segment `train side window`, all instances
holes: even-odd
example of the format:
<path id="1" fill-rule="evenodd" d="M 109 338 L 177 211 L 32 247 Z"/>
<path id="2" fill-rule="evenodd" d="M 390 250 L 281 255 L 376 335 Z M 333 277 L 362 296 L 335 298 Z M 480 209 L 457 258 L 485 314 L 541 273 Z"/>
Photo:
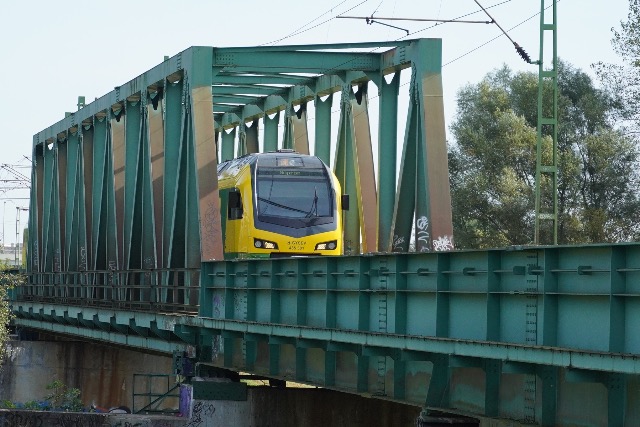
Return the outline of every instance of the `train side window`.
<path id="1" fill-rule="evenodd" d="M 231 220 L 241 219 L 243 216 L 243 209 L 242 204 L 241 193 L 237 189 L 233 189 L 229 191 L 228 198 L 228 219 Z"/>

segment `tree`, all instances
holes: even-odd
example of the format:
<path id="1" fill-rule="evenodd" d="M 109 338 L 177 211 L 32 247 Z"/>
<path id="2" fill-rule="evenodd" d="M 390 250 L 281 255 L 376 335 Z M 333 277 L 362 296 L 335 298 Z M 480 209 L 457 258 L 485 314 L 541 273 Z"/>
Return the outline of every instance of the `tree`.
<path id="1" fill-rule="evenodd" d="M 513 74 L 507 66 L 486 76 L 479 84 L 466 86 L 459 92 L 457 117 L 451 128 L 455 141 L 449 152 L 454 227 L 458 248 L 480 248 L 528 244 L 533 242 L 538 75 L 534 72 Z M 616 108 L 608 94 L 595 88 L 589 76 L 561 61 L 558 66 L 559 114 L 558 137 L 559 172 L 558 177 L 559 243 L 607 242 L 636 239 L 639 232 L 635 225 L 640 221 L 638 193 L 639 187 L 637 172 L 638 152 L 632 140 L 612 128 L 612 111 Z M 550 135 L 545 135 L 543 158 L 550 159 Z M 545 105 L 547 116 L 552 105 Z M 551 87 L 545 86 L 544 91 L 551 91 Z"/>
<path id="2" fill-rule="evenodd" d="M 0 367 L 6 354 L 6 346 L 9 336 L 9 323 L 12 317 L 8 299 L 10 290 L 22 284 L 24 280 L 23 276 L 13 272 L 9 272 L 9 265 L 5 262 L 0 264 Z"/>
<path id="3" fill-rule="evenodd" d="M 640 0 L 629 0 L 629 11 L 626 22 L 622 20 L 620 30 L 612 29 L 613 36 L 612 41 L 613 50 L 622 58 L 622 65 L 599 62 L 592 65 L 607 91 L 615 96 L 615 110 L 618 118 L 623 120 L 626 125 L 636 132 L 640 131 Z"/>

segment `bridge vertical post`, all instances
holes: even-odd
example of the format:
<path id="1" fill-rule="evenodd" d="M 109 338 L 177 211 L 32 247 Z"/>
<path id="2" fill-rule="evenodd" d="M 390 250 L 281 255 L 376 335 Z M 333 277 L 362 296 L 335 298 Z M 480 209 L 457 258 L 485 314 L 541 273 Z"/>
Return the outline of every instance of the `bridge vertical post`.
<path id="1" fill-rule="evenodd" d="M 497 251 L 487 251 L 487 272 L 486 293 L 487 291 L 486 302 L 485 318 L 486 324 L 486 341 L 500 341 L 500 327 L 501 319 L 500 304 L 501 302 L 499 293 L 501 290 L 501 276 L 496 271 L 500 270 L 501 264 L 500 253 Z"/>
<path id="2" fill-rule="evenodd" d="M 177 189 L 180 148 L 180 140 L 182 120 L 181 115 L 181 100 L 183 88 L 183 79 L 173 82 L 165 78 L 164 121 L 164 159 L 163 166 L 164 188 L 162 202 L 162 216 L 163 220 L 162 241 L 162 266 L 168 266 L 170 249 L 172 238 L 172 220 L 175 201 L 175 194 Z"/>
<path id="3" fill-rule="evenodd" d="M 618 373 L 608 373 L 607 388 L 608 412 L 608 426 L 621 426 L 626 425 L 627 395 L 627 375 Z"/>
<path id="4" fill-rule="evenodd" d="M 79 248 L 80 238 L 84 233 L 81 233 L 80 205 L 84 205 L 84 199 L 80 190 L 82 189 L 80 177 L 81 163 L 79 158 L 80 150 L 81 131 L 79 127 L 75 132 L 70 132 L 67 141 L 67 168 L 66 176 L 60 177 L 65 180 L 66 190 L 65 213 L 63 221 L 65 226 L 63 244 L 63 259 L 62 263 L 63 271 L 74 272 L 78 271 L 80 254 Z M 66 278 L 65 282 L 71 282 L 73 286 L 73 297 L 79 297 L 76 287 L 78 278 L 76 274 L 72 275 L 62 275 Z"/>
<path id="5" fill-rule="evenodd" d="M 239 157 L 247 154 L 247 144 L 246 123 L 242 122 L 237 126 L 238 132 L 238 139 L 237 152 L 235 157 Z"/>
<path id="6" fill-rule="evenodd" d="M 415 142 L 418 123 L 417 122 L 417 117 L 414 112 L 417 106 L 414 94 L 415 80 L 415 72 L 413 68 L 412 69 L 410 96 L 410 100 L 408 108 L 408 116 L 404 140 L 401 164 L 398 179 L 398 184 L 391 227 L 391 250 L 395 252 L 409 252 L 410 246 L 412 223 L 416 203 L 415 194 L 416 165 L 418 153 Z"/>
<path id="7" fill-rule="evenodd" d="M 234 308 L 234 287 L 232 271 L 232 265 L 228 263 L 224 263 L 225 276 L 224 299 L 224 318 L 225 320 L 234 318 L 233 314 Z M 234 343 L 234 338 L 225 334 L 223 330 L 222 338 L 224 350 L 224 367 L 232 367 L 233 363 Z"/>
<path id="8" fill-rule="evenodd" d="M 244 123 L 245 128 L 246 140 L 245 142 L 246 146 L 246 153 L 259 153 L 259 119 L 254 119 L 251 126 L 247 127 Z"/>
<path id="9" fill-rule="evenodd" d="M 300 104 L 298 112 L 294 111 L 293 106 L 288 103 L 285 118 L 285 124 L 283 140 L 283 148 L 293 149 L 297 152 L 304 154 L 310 154 L 308 138 L 306 104 Z"/>
<path id="10" fill-rule="evenodd" d="M 280 117 L 280 111 L 276 111 L 271 118 L 268 114 L 265 114 L 264 119 L 264 146 L 263 151 L 265 152 L 276 151 L 278 148 L 278 128 Z M 224 157 L 223 155 L 223 160 L 228 160 Z"/>
<path id="11" fill-rule="evenodd" d="M 296 262 L 296 286 L 297 290 L 296 299 L 296 319 L 297 325 L 305 326 L 308 325 L 308 298 L 306 274 L 310 273 L 306 268 L 310 265 L 299 258 Z M 306 380 L 307 362 L 307 350 L 305 347 L 295 346 L 296 358 L 295 379 L 302 381 Z"/>
<path id="12" fill-rule="evenodd" d="M 344 194 L 354 193 L 350 195 L 357 198 L 356 191 L 355 177 L 353 173 L 353 125 L 351 117 L 352 113 L 350 100 L 351 92 L 351 86 L 345 83 L 342 88 L 341 101 L 341 109 L 338 133 L 338 139 L 335 153 L 334 170 L 336 176 L 341 184 L 342 190 Z M 360 253 L 360 227 L 358 210 L 353 208 L 348 211 L 343 211 L 343 249 L 344 255 L 352 255 Z M 357 202 L 352 204 L 357 207 Z"/>
<path id="13" fill-rule="evenodd" d="M 246 317 L 244 320 L 248 322 L 255 322 L 257 319 L 257 305 L 256 276 L 255 272 L 256 268 L 256 263 L 251 262 L 247 262 L 243 264 L 246 269 L 245 283 L 246 301 Z M 248 371 L 254 369 L 257 351 L 257 343 L 253 340 L 246 340 L 245 336 L 244 341 L 245 355 L 244 353 L 245 367 Z"/>
<path id="14" fill-rule="evenodd" d="M 355 197 L 356 202 L 352 206 L 358 207 L 345 212 L 343 217 L 344 229 L 344 255 L 352 255 L 377 251 L 377 199 L 368 111 L 367 90 L 366 84 L 359 84 L 358 92 L 354 94 L 347 76 L 347 82 L 343 85 L 339 134 L 334 169 L 345 193 Z"/>
<path id="15" fill-rule="evenodd" d="M 148 93 L 151 98 L 151 102 L 147 104 L 148 132 L 150 156 L 151 176 L 151 199 L 153 203 L 153 209 L 152 213 L 154 228 L 154 241 L 155 245 L 152 249 L 154 254 L 155 267 L 161 269 L 164 267 L 163 247 L 164 243 L 164 210 L 163 189 L 166 182 L 164 178 L 165 154 L 165 141 L 163 115 L 163 111 L 161 99 L 165 95 L 166 91 L 155 90 Z M 155 273 L 149 297 L 151 303 L 159 302 L 157 285 L 164 283 L 163 277 L 165 273 Z"/>
<path id="16" fill-rule="evenodd" d="M 234 149 L 235 139 L 237 130 L 235 127 L 230 131 L 228 132 L 224 130 L 222 131 L 221 152 L 221 160 L 226 161 L 230 160 L 234 158 Z"/>
<path id="17" fill-rule="evenodd" d="M 378 85 L 379 101 L 378 184 L 378 252 L 388 252 L 392 250 L 391 232 L 396 192 L 397 150 L 397 113 L 400 76 L 400 72 L 396 72 L 388 84 L 383 75 L 380 76 Z"/>
<path id="18" fill-rule="evenodd" d="M 80 145 L 80 165 L 79 176 L 82 199 L 77 202 L 83 204 L 77 208 L 80 215 L 81 236 L 78 236 L 79 243 L 80 257 L 78 264 L 80 271 L 89 271 L 93 257 L 91 240 L 92 210 L 91 203 L 93 199 L 93 137 L 95 129 L 92 121 L 82 124 L 82 142 Z M 90 284 L 94 283 L 95 278 L 95 274 L 89 273 L 85 273 L 81 281 L 84 286 L 81 290 L 81 295 L 84 299 L 89 297 Z"/>
<path id="19" fill-rule="evenodd" d="M 162 219 L 162 268 L 171 268 L 176 262 L 172 254 L 176 241 L 175 230 L 179 228 L 176 222 L 178 195 L 181 152 L 182 150 L 180 142 L 183 131 L 184 116 L 185 112 L 182 110 L 184 86 L 184 78 L 181 74 L 165 78 L 164 82 L 165 86 L 163 108 L 164 106 L 164 166 L 162 172 L 163 176 Z M 176 274 L 164 271 L 162 275 L 161 284 L 163 285 L 157 296 L 158 303 L 169 303 L 169 285 Z"/>
<path id="20" fill-rule="evenodd" d="M 558 248 L 546 248 L 529 255 L 527 280 L 538 282 L 542 281 L 542 316 L 536 316 L 537 328 L 542 330 L 541 344 L 547 346 L 556 346 L 558 337 L 558 278 L 557 274 L 552 273 L 553 270 L 558 268 Z M 543 268 L 542 276 L 537 272 L 533 274 L 530 271 L 532 268 Z M 538 266 L 541 260 L 545 264 Z M 542 324 L 540 329 L 540 320 Z"/>
<path id="21" fill-rule="evenodd" d="M 142 268 L 139 236 L 147 231 L 139 228 L 142 217 L 135 215 L 142 207 L 141 187 L 142 175 L 140 168 L 141 164 L 141 149 L 143 142 L 141 137 L 144 119 L 141 109 L 141 100 L 136 98 L 125 100 L 125 111 L 126 119 L 120 121 L 124 123 L 124 150 L 124 168 L 122 172 L 117 165 L 114 169 L 116 176 L 122 175 L 120 185 L 124 184 L 124 204 L 121 204 L 123 199 L 117 200 L 117 216 L 119 228 L 118 239 L 124 243 L 118 246 L 124 252 L 119 254 L 119 268 L 124 269 L 137 269 Z M 134 275 L 128 275 L 128 280 L 124 285 L 128 287 L 133 283 L 128 282 L 133 279 Z M 117 149 L 114 131 L 114 153 Z M 116 183 L 116 198 L 118 198 L 118 183 Z M 134 228 L 138 237 L 134 237 Z"/>
<path id="22" fill-rule="evenodd" d="M 82 167 L 82 175 L 84 194 L 84 232 L 84 236 L 80 238 L 84 240 L 84 246 L 80 248 L 82 255 L 80 264 L 83 270 L 90 270 L 92 266 L 93 253 L 92 238 L 92 225 L 93 221 L 92 214 L 93 186 L 92 182 L 93 174 L 94 131 L 95 132 L 94 120 L 89 124 L 83 125 L 82 143 L 80 147 L 82 151 L 82 157 L 81 161 Z M 95 276 L 91 275 L 86 277 L 86 284 L 90 283 L 94 280 Z M 87 297 L 86 293 L 83 293 L 83 297 Z"/>
<path id="23" fill-rule="evenodd" d="M 368 105 L 368 87 L 366 82 L 358 85 L 358 91 L 351 100 L 354 135 L 355 162 L 357 197 L 360 220 L 360 233 L 362 242 L 361 253 L 367 253 L 377 252 L 377 191 L 373 159 L 372 144 Z"/>
<path id="24" fill-rule="evenodd" d="M 372 278 L 370 274 L 370 262 L 369 258 L 353 257 L 353 262 L 357 262 L 357 266 L 354 270 L 358 272 L 357 278 L 352 277 L 353 284 L 348 287 L 359 289 L 358 296 L 358 304 L 357 308 L 358 314 L 358 330 L 363 331 L 369 331 L 371 327 L 369 323 L 372 315 L 371 310 L 371 294 L 366 291 L 372 289 L 370 281 Z M 386 373 L 385 355 L 369 355 L 362 351 L 357 357 L 357 390 L 360 392 L 365 392 L 369 390 L 369 368 L 371 363 L 375 360 L 382 361 L 382 372 L 378 371 L 378 375 L 382 377 L 382 381 L 379 388 L 375 392 L 380 395 L 384 395 L 384 376 Z"/>
<path id="25" fill-rule="evenodd" d="M 539 366 L 537 369 L 537 374 L 542 383 L 541 400 L 541 426 L 549 427 L 557 425 L 556 414 L 557 414 L 558 388 L 558 368 L 554 366 Z M 623 425 L 621 424 L 608 424 L 611 425 Z"/>
<path id="26" fill-rule="evenodd" d="M 93 200 L 92 204 L 94 224 L 94 259 L 95 265 L 94 269 L 103 271 L 110 270 L 109 274 L 103 274 L 98 284 L 98 298 L 110 298 L 115 297 L 109 293 L 114 282 L 113 271 L 118 269 L 118 237 L 115 187 L 116 185 L 114 169 L 114 131 L 111 123 L 119 123 L 119 120 L 123 120 L 123 111 L 119 104 L 115 104 L 108 111 L 102 120 L 93 121 L 96 129 L 94 135 Z"/>
<path id="27" fill-rule="evenodd" d="M 323 260 L 325 264 L 326 294 L 325 301 L 325 327 L 329 329 L 335 329 L 337 324 L 336 320 L 337 314 L 337 294 L 336 290 L 337 286 L 337 280 L 335 275 L 337 262 L 335 258 L 329 257 Z M 330 387 L 335 385 L 336 373 L 336 365 L 337 359 L 335 351 L 331 350 L 327 343 L 325 350 L 325 360 L 324 385 Z"/>
<path id="28" fill-rule="evenodd" d="M 135 151 L 128 154 L 126 145 L 127 137 L 127 132 L 124 115 L 127 109 L 126 100 L 124 109 L 118 110 L 116 115 L 112 118 L 110 123 L 111 137 L 112 156 L 114 176 L 115 196 L 115 211 L 117 239 L 117 269 L 125 269 L 125 254 L 128 250 L 129 246 L 129 242 L 125 242 L 125 236 L 130 228 L 130 216 L 133 212 L 133 208 L 130 201 L 132 188 L 128 186 L 126 180 L 128 175 L 130 180 L 135 178 L 131 176 L 133 174 L 131 156 L 135 155 Z M 136 137 L 133 131 L 134 121 L 140 117 L 134 117 L 135 113 L 131 107 L 127 119 L 125 120 L 129 122 L 129 133 L 131 138 Z M 135 149 L 134 142 L 130 139 L 129 150 Z M 132 211 L 125 216 L 126 206 Z M 127 224 L 127 230 L 125 230 L 125 224 Z"/>
<path id="29" fill-rule="evenodd" d="M 315 99 L 315 147 L 314 154 L 320 158 L 326 165 L 331 166 L 330 159 L 331 137 L 331 110 L 333 98 L 332 94 L 327 96 L 327 98 L 323 101 L 317 93 Z"/>
<path id="30" fill-rule="evenodd" d="M 430 59 L 420 65 L 421 83 L 419 89 L 423 108 L 422 113 L 425 148 L 419 161 L 424 164 L 426 183 L 428 189 L 429 221 L 431 228 L 431 250 L 449 250 L 454 248 L 448 162 L 444 113 L 442 79 L 441 72 L 442 40 L 429 39 L 418 42 L 419 48 L 419 58 Z M 416 210 L 416 221 L 421 217 Z"/>
<path id="31" fill-rule="evenodd" d="M 100 155 L 104 157 L 103 169 L 97 168 L 98 171 L 103 173 L 102 182 L 102 190 L 106 193 L 101 197 L 100 224 L 101 231 L 98 246 L 103 251 L 96 254 L 100 257 L 101 267 L 97 269 L 109 271 L 104 278 L 101 298 L 108 300 L 117 298 L 114 292 L 116 284 L 120 282 L 119 275 L 115 271 L 119 269 L 118 258 L 119 252 L 118 241 L 120 234 L 117 227 L 121 218 L 117 214 L 115 171 L 114 148 L 114 138 L 119 136 L 124 130 L 117 127 L 113 129 L 114 123 L 124 122 L 124 111 L 118 103 L 116 107 L 112 107 L 109 114 L 105 120 L 105 131 L 104 141 Z M 118 99 L 121 97 L 118 91 Z"/>
<path id="32" fill-rule="evenodd" d="M 193 47 L 190 66 L 188 70 L 188 80 L 190 87 L 190 95 L 193 125 L 193 146 L 197 176 L 194 191 L 189 194 L 197 194 L 198 215 L 196 216 L 199 227 L 199 233 L 194 230 L 194 239 L 199 234 L 200 246 L 200 252 L 198 260 L 223 260 L 223 250 L 217 176 L 217 161 L 213 114 L 213 95 L 212 91 L 213 73 L 213 49 L 203 47 Z M 194 264 L 188 267 L 196 267 L 200 264 L 194 258 Z"/>
<path id="33" fill-rule="evenodd" d="M 408 257 L 403 255 L 394 257 L 392 256 L 385 257 L 386 270 L 381 270 L 381 275 L 386 278 L 389 289 L 393 289 L 393 297 L 395 301 L 394 314 L 394 321 L 395 329 L 388 331 L 396 334 L 403 335 L 407 334 L 407 275 L 399 273 L 407 270 Z M 394 361 L 394 399 L 404 399 L 406 394 L 406 361 L 399 355 Z"/>
<path id="34" fill-rule="evenodd" d="M 78 195 L 78 172 L 79 164 L 78 160 L 79 140 L 80 130 L 74 132 L 70 132 L 67 139 L 66 148 L 66 173 L 60 176 L 65 182 L 66 191 L 64 213 L 61 226 L 64 226 L 64 232 L 61 228 L 61 235 L 63 251 L 63 257 L 62 262 L 63 270 L 73 271 L 77 271 L 78 267 L 77 263 L 78 257 L 77 246 L 73 241 L 77 239 L 78 233 L 78 219 L 74 209 Z"/>
<path id="35" fill-rule="evenodd" d="M 490 417 L 498 417 L 500 414 L 500 388 L 502 372 L 501 368 L 502 366 L 502 361 L 488 359 L 484 361 L 485 383 L 485 416 Z"/>
<path id="36" fill-rule="evenodd" d="M 58 238 L 56 234 L 59 229 L 59 209 L 58 188 L 57 184 L 58 180 L 56 148 L 57 140 L 53 142 L 46 141 L 43 154 L 44 172 L 43 201 L 42 250 L 43 269 L 49 272 L 53 271 L 54 258 L 57 251 L 57 244 Z"/>
<path id="37" fill-rule="evenodd" d="M 68 161 L 70 140 L 78 138 L 72 135 L 70 130 L 63 135 L 59 135 L 56 146 L 57 154 L 57 166 L 58 202 L 58 219 L 59 223 L 57 224 L 59 241 L 56 249 L 57 253 L 54 256 L 54 272 L 60 273 L 66 270 L 67 244 L 66 236 L 67 224 L 68 203 L 72 201 L 68 193 L 70 188 L 68 181 L 69 168 Z M 55 283 L 60 283 L 60 278 L 58 274 L 55 275 Z"/>
<path id="38" fill-rule="evenodd" d="M 270 322 L 276 324 L 280 323 L 281 319 L 281 293 L 278 273 L 282 273 L 282 263 L 279 262 L 272 264 L 270 286 Z M 279 371 L 280 355 L 280 344 L 269 342 L 268 346 L 269 350 L 269 373 L 273 375 L 278 375 Z"/>
<path id="39" fill-rule="evenodd" d="M 43 190 L 44 168 L 44 144 L 40 145 L 35 145 L 38 139 L 37 134 L 34 138 L 34 147 L 32 151 L 32 162 L 29 217 L 29 228 L 31 231 L 29 234 L 29 249 L 26 253 L 30 254 L 27 264 L 27 270 L 33 273 L 37 273 L 41 272 L 42 265 L 41 254 L 42 249 L 41 245 L 43 221 Z M 37 283 L 42 283 L 42 277 L 38 275 Z"/>
<path id="40" fill-rule="evenodd" d="M 282 148 L 292 150 L 294 149 L 294 140 L 293 117 L 295 113 L 293 111 L 293 106 L 289 103 L 285 106 L 284 125 L 282 141 Z"/>
<path id="41" fill-rule="evenodd" d="M 148 270 L 153 269 L 157 266 L 154 206 L 154 190 L 152 178 L 152 154 L 148 101 L 148 89 L 144 79 L 142 85 L 144 89 L 140 92 L 138 102 L 134 102 L 137 97 L 133 97 L 131 102 L 127 100 L 127 108 L 132 109 L 138 120 L 131 129 L 127 126 L 127 146 L 131 141 L 135 142 L 136 153 L 126 160 L 136 162 L 131 168 L 135 174 L 135 182 L 130 182 L 126 176 L 127 184 L 133 186 L 134 194 L 131 209 L 133 213 L 133 217 L 130 223 L 132 230 L 126 238 L 129 242 L 129 253 L 125 254 L 129 267 Z M 130 292 L 134 301 L 145 302 L 149 300 L 152 278 L 150 273 L 131 275 L 132 284 L 140 287 Z M 129 116 L 127 122 L 131 121 Z"/>
<path id="42" fill-rule="evenodd" d="M 435 324 L 436 336 L 445 338 L 449 337 L 450 299 L 448 291 L 450 290 L 449 276 L 444 272 L 448 270 L 450 265 L 450 254 L 446 253 L 437 254 L 437 265 L 436 288 L 437 292 L 436 297 L 435 318 L 436 326 Z"/>
<path id="43" fill-rule="evenodd" d="M 620 270 L 626 265 L 626 247 L 612 246 L 610 250 L 610 284 L 609 311 L 609 340 L 608 351 L 615 353 L 623 353 L 627 352 L 625 341 L 627 327 L 626 302 L 626 297 L 621 295 L 627 294 L 627 275 Z"/>

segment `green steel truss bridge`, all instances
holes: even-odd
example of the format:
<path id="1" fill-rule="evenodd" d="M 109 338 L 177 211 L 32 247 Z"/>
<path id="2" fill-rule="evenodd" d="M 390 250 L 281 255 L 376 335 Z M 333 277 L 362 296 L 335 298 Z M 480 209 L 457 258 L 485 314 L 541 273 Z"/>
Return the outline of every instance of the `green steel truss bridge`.
<path id="1" fill-rule="evenodd" d="M 640 246 L 634 244 L 570 247 L 529 247 L 482 251 L 451 251 L 453 244 L 441 80 L 441 41 L 433 38 L 388 43 L 231 48 L 191 47 L 34 135 L 27 264 L 28 284 L 15 291 L 12 303 L 18 326 L 165 353 L 180 352 L 204 364 L 480 417 L 497 417 L 537 425 L 630 425 L 640 418 Z M 314 153 L 333 166 L 345 190 L 355 201 L 345 220 L 346 256 L 223 261 L 216 163 L 241 154 L 284 147 Z M 401 74 L 410 72 L 408 111 L 397 111 Z M 368 105 L 375 97 L 379 113 L 376 132 L 372 132 Z M 399 115 L 406 115 L 406 132 L 400 146 L 396 138 Z M 339 111 L 338 129 L 332 129 L 331 111 Z M 396 153 L 402 151 L 401 167 L 396 171 Z"/>

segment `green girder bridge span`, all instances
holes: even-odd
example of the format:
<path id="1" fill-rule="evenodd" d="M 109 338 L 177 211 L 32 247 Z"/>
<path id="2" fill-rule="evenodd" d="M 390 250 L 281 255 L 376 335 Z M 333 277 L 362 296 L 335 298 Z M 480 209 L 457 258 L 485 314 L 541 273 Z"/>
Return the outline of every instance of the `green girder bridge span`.
<path id="1" fill-rule="evenodd" d="M 498 417 L 540 425 L 622 425 L 640 418 L 639 355 L 640 245 L 511 248 L 502 250 L 455 252 L 453 246 L 441 79 L 441 40 L 423 39 L 391 43 L 230 48 L 193 47 L 169 59 L 34 136 L 26 285 L 13 292 L 12 305 L 18 326 L 166 353 L 185 352 L 200 363 L 481 417 Z M 281 148 L 313 153 L 332 165 L 343 187 L 355 200 L 345 219 L 346 256 L 224 261 L 216 170 L 217 162 L 247 153 Z M 398 96 L 402 71 L 411 73 L 405 135 L 401 148 L 397 143 Z M 379 117 L 375 138 L 369 122 L 370 85 L 376 86 Z M 339 98 L 338 130 L 331 132 L 332 99 Z M 402 151 L 401 168 L 397 170 L 396 152 Z"/>

